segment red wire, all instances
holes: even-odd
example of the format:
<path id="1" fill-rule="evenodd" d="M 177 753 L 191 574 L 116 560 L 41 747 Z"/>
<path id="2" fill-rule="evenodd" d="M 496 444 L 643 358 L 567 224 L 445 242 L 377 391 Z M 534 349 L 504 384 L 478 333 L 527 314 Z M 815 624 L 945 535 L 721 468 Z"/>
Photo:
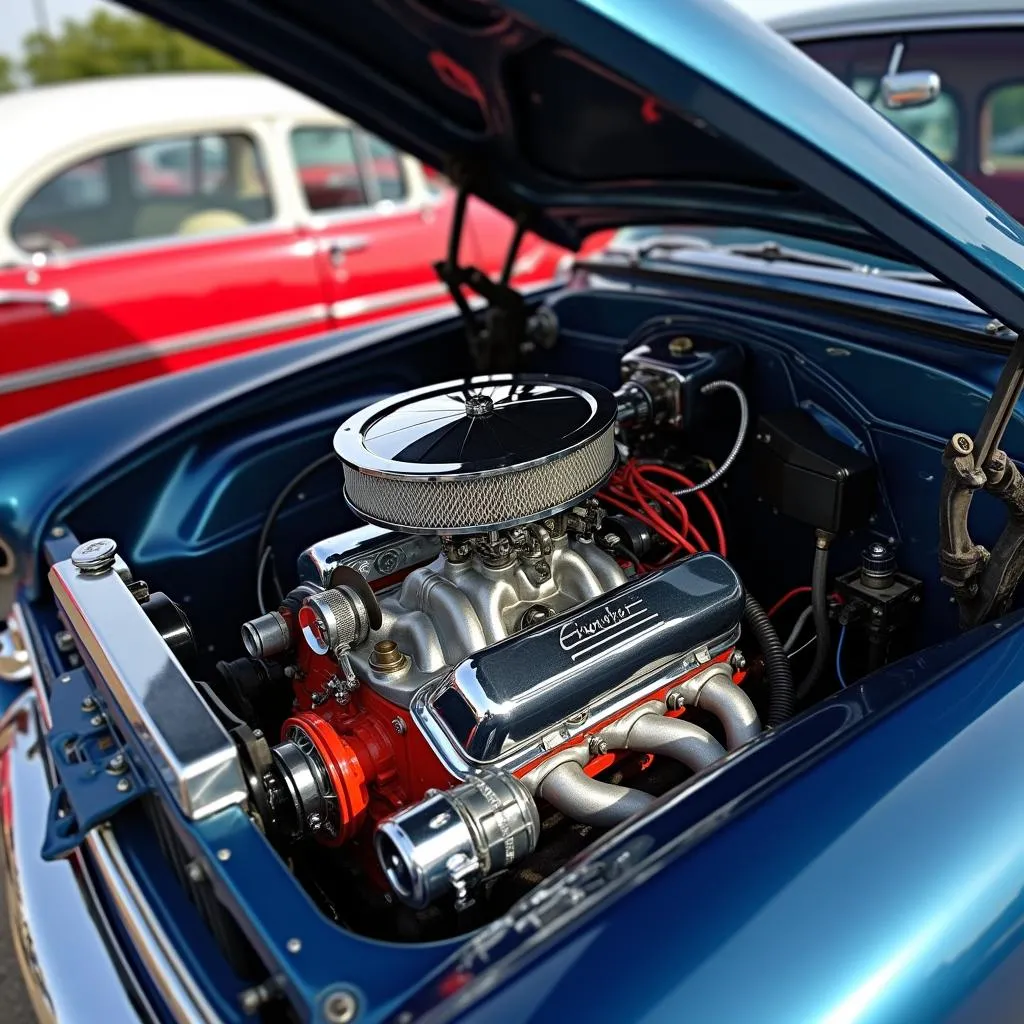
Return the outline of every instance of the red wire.
<path id="1" fill-rule="evenodd" d="M 633 468 L 628 471 L 626 478 L 626 484 L 638 504 L 646 509 L 648 515 L 660 528 L 661 535 L 674 544 L 680 544 L 692 553 L 697 550 L 686 539 L 683 533 L 678 531 L 647 505 L 647 498 L 659 500 L 652 487 L 644 487 L 645 480 Z M 641 491 L 646 490 L 646 495 Z"/>
<path id="2" fill-rule="evenodd" d="M 640 464 L 630 460 L 617 470 L 600 496 L 606 502 L 640 520 L 670 545 L 672 549 L 662 562 L 670 561 L 682 552 L 693 554 L 699 550 L 710 551 L 710 546 L 691 520 L 685 503 L 668 488 L 649 477 L 659 475 L 688 487 L 694 486 L 690 480 L 677 471 L 655 464 Z M 724 530 L 716 509 L 705 493 L 695 492 L 704 505 L 715 529 L 719 550 L 725 556 L 726 546 Z"/>
<path id="3" fill-rule="evenodd" d="M 720 518 L 710 499 L 704 491 L 696 491 L 695 495 L 702 501 L 713 523 L 717 536 L 719 551 L 724 557 L 727 552 L 725 534 Z M 652 473 L 666 477 L 679 483 L 686 487 L 694 486 L 693 482 L 679 472 L 668 467 L 655 464 L 645 464 L 638 467 L 637 471 L 641 473 Z"/>
<path id="4" fill-rule="evenodd" d="M 781 597 L 767 612 L 768 616 L 771 617 L 791 599 L 801 594 L 811 592 L 811 586 L 799 586 L 791 590 Z"/>

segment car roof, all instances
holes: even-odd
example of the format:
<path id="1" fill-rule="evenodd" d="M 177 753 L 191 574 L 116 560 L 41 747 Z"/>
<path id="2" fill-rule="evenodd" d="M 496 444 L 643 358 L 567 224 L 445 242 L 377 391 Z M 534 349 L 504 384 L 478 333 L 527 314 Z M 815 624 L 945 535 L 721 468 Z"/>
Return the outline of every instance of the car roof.
<path id="1" fill-rule="evenodd" d="M 781 34 L 795 41 L 850 35 L 863 35 L 915 29 L 1002 26 L 1015 23 L 1024 25 L 1024 3 L 1020 0 L 851 0 L 847 2 L 839 2 L 766 19 L 766 23 Z"/>
<path id="2" fill-rule="evenodd" d="M 135 133 L 151 136 L 187 130 L 193 122 L 246 122 L 255 119 L 308 117 L 346 123 L 340 115 L 283 84 L 252 73 L 182 73 L 100 78 L 34 88 L 0 96 L 0 137 L 18 142 L 5 147 L 4 158 L 0 163 L 0 195 L 28 169 L 58 154 L 76 152 L 93 141 Z"/>

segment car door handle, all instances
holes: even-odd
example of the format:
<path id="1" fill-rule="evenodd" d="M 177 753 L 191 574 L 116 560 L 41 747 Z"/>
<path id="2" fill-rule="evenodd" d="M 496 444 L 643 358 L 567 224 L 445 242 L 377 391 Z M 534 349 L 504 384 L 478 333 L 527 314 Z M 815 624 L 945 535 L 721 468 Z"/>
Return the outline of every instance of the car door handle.
<path id="1" fill-rule="evenodd" d="M 352 235 L 350 236 L 341 236 L 331 239 L 327 244 L 326 248 L 329 261 L 333 267 L 338 267 L 343 264 L 347 255 L 351 253 L 364 251 L 370 246 L 370 236 L 362 236 Z"/>
<path id="2" fill-rule="evenodd" d="M 63 289 L 55 289 L 47 291 L 37 291 L 26 289 L 0 289 L 0 306 L 9 305 L 45 305 L 53 315 L 61 315 L 67 312 L 70 307 L 71 300 L 67 291 Z"/>

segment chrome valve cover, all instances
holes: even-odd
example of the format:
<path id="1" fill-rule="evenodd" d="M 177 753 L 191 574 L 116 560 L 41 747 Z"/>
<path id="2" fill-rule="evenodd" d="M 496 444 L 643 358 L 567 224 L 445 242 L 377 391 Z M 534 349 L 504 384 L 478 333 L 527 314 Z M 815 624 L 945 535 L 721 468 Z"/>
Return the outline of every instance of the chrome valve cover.
<path id="1" fill-rule="evenodd" d="M 739 639 L 745 594 L 734 568 L 717 554 L 703 553 L 630 581 L 615 590 L 465 659 L 443 678 L 417 692 L 412 707 L 414 717 L 440 759 L 456 776 L 483 767 L 514 771 L 635 703 L 640 697 L 670 683 L 731 648 Z"/>

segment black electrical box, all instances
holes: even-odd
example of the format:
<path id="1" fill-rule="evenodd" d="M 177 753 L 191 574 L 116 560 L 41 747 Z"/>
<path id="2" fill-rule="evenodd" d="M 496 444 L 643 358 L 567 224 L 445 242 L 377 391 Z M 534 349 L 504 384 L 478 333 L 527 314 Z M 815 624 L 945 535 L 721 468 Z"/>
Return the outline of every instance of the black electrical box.
<path id="1" fill-rule="evenodd" d="M 812 415 L 799 407 L 761 416 L 758 421 L 752 446 L 754 483 L 758 494 L 781 513 L 821 530 L 834 534 L 864 526 L 874 511 L 876 499 L 876 475 L 874 462 L 863 453 L 829 435 Z"/>

